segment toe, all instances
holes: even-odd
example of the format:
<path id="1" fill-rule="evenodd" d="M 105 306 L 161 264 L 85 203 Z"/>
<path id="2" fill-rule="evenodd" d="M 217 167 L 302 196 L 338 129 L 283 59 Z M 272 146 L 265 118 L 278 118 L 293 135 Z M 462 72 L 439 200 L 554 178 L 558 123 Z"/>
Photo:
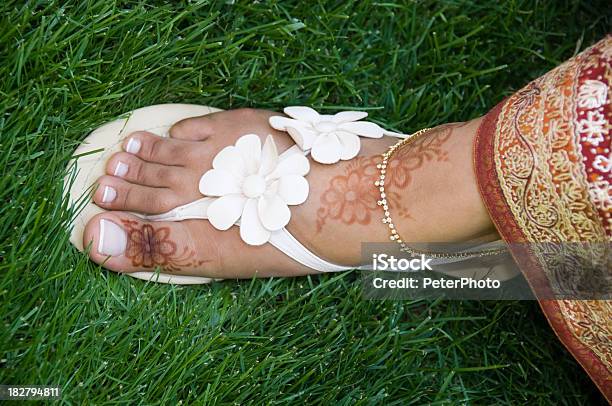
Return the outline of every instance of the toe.
<path id="1" fill-rule="evenodd" d="M 202 254 L 198 252 L 188 231 L 184 225 L 178 222 L 145 222 L 133 215 L 121 212 L 110 212 L 95 216 L 90 220 L 85 229 L 83 237 L 84 246 L 89 248 L 88 252 L 91 259 L 95 262 L 113 271 L 120 272 L 151 271 L 158 269 L 162 272 L 187 275 L 200 275 L 202 270 L 202 264 L 217 262 L 214 258 L 201 258 Z M 212 256 L 211 252 L 207 250 L 206 255 Z"/>
<path id="2" fill-rule="evenodd" d="M 145 161 L 132 154 L 125 152 L 120 152 L 113 155 L 106 164 L 106 174 L 124 179 L 131 183 L 136 184 L 153 187 L 166 187 L 178 191 L 186 189 L 188 185 L 197 184 L 198 180 L 193 172 L 182 167 L 159 164 Z"/>
<path id="3" fill-rule="evenodd" d="M 123 142 L 123 150 L 145 161 L 167 165 L 183 166 L 198 159 L 198 149 L 196 143 L 189 141 L 175 139 L 163 137 L 147 132 L 136 132 L 129 135 Z"/>
<path id="4" fill-rule="evenodd" d="M 170 130 L 170 135 L 173 139 L 195 141 L 201 141 L 210 138 L 214 143 L 214 139 L 227 140 L 227 142 L 232 144 L 239 136 L 250 133 L 258 134 L 264 141 L 268 134 L 273 135 L 279 151 L 284 151 L 294 144 L 292 140 L 286 132 L 278 131 L 271 127 L 268 122 L 270 117 L 279 114 L 268 111 L 248 108 L 239 109 L 212 113 L 204 116 L 187 119 L 177 122 Z"/>
<path id="5" fill-rule="evenodd" d="M 174 124 L 169 131 L 170 137 L 182 140 L 201 141 L 213 135 L 213 124 L 209 115 L 196 117 L 182 120 Z"/>
<path id="6" fill-rule="evenodd" d="M 131 183 L 117 177 L 105 175 L 99 178 L 97 182 L 98 186 L 93 196 L 93 201 L 99 206 L 108 210 L 123 210 L 132 211 L 150 214 L 158 214 L 166 212 L 176 207 L 197 199 L 195 195 L 195 191 L 189 192 L 187 191 L 177 192 L 169 188 L 157 188 Z"/>

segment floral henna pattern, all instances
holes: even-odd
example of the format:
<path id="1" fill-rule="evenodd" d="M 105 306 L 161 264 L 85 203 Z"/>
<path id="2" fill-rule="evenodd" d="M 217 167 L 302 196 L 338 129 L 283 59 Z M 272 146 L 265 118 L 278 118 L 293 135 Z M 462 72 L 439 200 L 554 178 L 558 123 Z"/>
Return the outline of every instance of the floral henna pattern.
<path id="1" fill-rule="evenodd" d="M 377 175 L 376 165 L 379 158 L 370 158 L 358 157 L 349 163 L 345 175 L 336 176 L 332 179 L 328 188 L 321 197 L 321 205 L 317 212 L 317 232 L 321 231 L 327 219 L 339 220 L 346 224 L 352 224 L 356 222 L 364 225 L 370 223 L 372 211 L 377 209 L 377 189 L 371 187 Z"/>
<path id="2" fill-rule="evenodd" d="M 407 219 L 412 217 L 408 209 L 401 202 L 402 193 L 398 192 L 408 187 L 412 182 L 415 171 L 421 168 L 428 162 L 448 162 L 448 152 L 443 147 L 452 135 L 454 129 L 462 127 L 468 123 L 453 123 L 439 126 L 434 128 L 427 134 L 401 149 L 394 155 L 388 164 L 386 180 L 386 189 L 387 199 L 392 207 L 396 210 L 398 216 Z"/>
<path id="3" fill-rule="evenodd" d="M 176 272 L 186 268 L 199 266 L 208 261 L 199 261 L 195 259 L 196 251 L 185 246 L 179 253 L 176 243 L 170 239 L 170 229 L 167 227 L 155 227 L 149 224 L 145 224 L 141 225 L 137 222 L 132 220 L 121 220 L 128 234 L 128 245 L 126 251 L 125 256 L 130 259 L 133 266 L 139 268 L 152 268 L 159 267 L 164 271 L 169 271 Z"/>
<path id="4" fill-rule="evenodd" d="M 379 198 L 378 189 L 373 185 L 378 177 L 377 163 L 381 160 L 380 156 L 373 157 L 358 157 L 349 163 L 343 175 L 339 175 L 332 178 L 327 189 L 322 195 L 320 200 L 321 204 L 317 212 L 316 231 L 320 232 L 328 220 L 340 221 L 344 224 L 349 225 L 356 223 L 363 225 L 370 224 L 373 213 L 379 210 L 376 203 Z M 407 208 L 402 205 L 400 191 L 406 188 L 412 181 L 415 171 L 422 167 L 426 162 L 434 161 L 441 162 L 448 161 L 448 153 L 443 147 L 446 141 L 451 137 L 453 130 L 466 124 L 464 123 L 442 125 L 435 128 L 427 135 L 416 140 L 396 153 L 388 165 L 387 174 L 387 199 L 401 217 L 407 218 L 411 217 Z"/>
<path id="5" fill-rule="evenodd" d="M 386 182 L 388 186 L 394 186 L 400 188 L 404 188 L 412 181 L 412 172 L 422 167 L 425 162 L 432 161 L 443 162 L 448 160 L 448 152 L 443 149 L 444 144 L 450 137 L 454 129 L 464 126 L 466 123 L 440 125 L 428 132 L 429 133 L 409 144 L 404 148 L 395 153 L 388 165 Z"/>

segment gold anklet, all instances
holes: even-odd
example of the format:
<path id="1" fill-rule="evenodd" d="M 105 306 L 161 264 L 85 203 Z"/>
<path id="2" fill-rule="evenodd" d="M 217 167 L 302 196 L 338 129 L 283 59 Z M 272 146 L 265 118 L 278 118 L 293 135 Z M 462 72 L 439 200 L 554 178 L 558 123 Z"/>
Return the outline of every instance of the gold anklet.
<path id="1" fill-rule="evenodd" d="M 391 217 L 385 190 L 385 177 L 388 162 L 396 151 L 400 148 L 411 143 L 432 128 L 425 128 L 416 132 L 410 136 L 401 140 L 389 148 L 386 152 L 382 154 L 382 162 L 376 166 L 380 171 L 379 179 L 373 184 L 379 188 L 380 194 L 380 199 L 377 203 L 384 211 L 382 223 L 387 224 L 390 234 L 390 240 L 399 243 L 401 252 L 406 252 L 412 256 L 423 255 L 433 258 L 444 258 L 455 259 L 466 258 L 476 256 L 481 257 L 498 255 L 507 252 L 505 249 L 496 249 L 474 252 L 463 252 L 450 254 L 435 252 L 417 251 L 408 247 L 404 241 L 399 235 Z"/>

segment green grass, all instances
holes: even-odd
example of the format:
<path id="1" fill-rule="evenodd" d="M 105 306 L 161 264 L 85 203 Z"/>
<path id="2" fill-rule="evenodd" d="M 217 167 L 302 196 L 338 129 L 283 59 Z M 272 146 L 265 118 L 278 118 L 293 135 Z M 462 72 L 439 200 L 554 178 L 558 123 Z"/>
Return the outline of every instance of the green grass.
<path id="1" fill-rule="evenodd" d="M 404 132 L 452 120 L 466 120 L 483 113 L 513 91 L 603 36 L 610 26 L 608 1 L 445 1 L 441 2 L 303 1 L 171 2 L 85 0 L 81 1 L 5 1 L 0 4 L 0 279 L 0 383 L 61 385 L 65 404 L 201 403 L 218 404 L 592 404 L 602 400 L 584 373 L 557 341 L 534 302 L 381 302 L 363 300 L 357 273 L 307 278 L 226 282 L 210 286 L 180 287 L 150 284 L 104 271 L 70 246 L 65 224 L 69 217 L 61 193 L 62 176 L 71 153 L 90 130 L 130 109 L 157 103 L 182 102 L 206 104 L 224 108 L 250 106 L 277 109 L 290 104 L 305 104 L 332 110 L 347 106 L 369 108 L 374 120 Z"/>

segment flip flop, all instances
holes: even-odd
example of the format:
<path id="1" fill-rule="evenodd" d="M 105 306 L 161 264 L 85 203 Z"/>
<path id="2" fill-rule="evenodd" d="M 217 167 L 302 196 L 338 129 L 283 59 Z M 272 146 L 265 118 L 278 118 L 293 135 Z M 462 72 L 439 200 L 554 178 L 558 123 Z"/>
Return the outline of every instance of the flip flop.
<path id="1" fill-rule="evenodd" d="M 84 251 L 83 236 L 85 226 L 92 217 L 106 211 L 93 203 L 89 195 L 96 180 L 105 173 L 105 164 L 112 154 L 120 151 L 123 140 L 132 132 L 145 130 L 164 137 L 169 136 L 168 132 L 174 123 L 184 119 L 213 113 L 223 110 L 213 107 L 188 104 L 162 104 L 140 108 L 128 113 L 123 117 L 103 125 L 93 131 L 76 150 L 68 166 L 68 172 L 64 180 L 64 192 L 68 194 L 72 207 L 78 207 L 77 212 L 72 221 L 70 242 L 80 251 Z M 335 272 L 354 268 L 332 264 L 319 258 L 308 250 L 284 229 L 276 231 L 270 242 L 286 254 L 301 263 L 323 272 Z M 203 198 L 160 215 L 144 215 L 133 212 L 135 216 L 152 221 L 180 221 L 186 219 L 207 219 L 206 209 L 211 199 Z M 135 278 L 162 283 L 181 284 L 207 284 L 217 279 L 202 277 L 174 275 L 161 272 L 139 271 L 125 274 Z M 295 146 L 281 155 L 303 154 L 299 147 Z"/>

